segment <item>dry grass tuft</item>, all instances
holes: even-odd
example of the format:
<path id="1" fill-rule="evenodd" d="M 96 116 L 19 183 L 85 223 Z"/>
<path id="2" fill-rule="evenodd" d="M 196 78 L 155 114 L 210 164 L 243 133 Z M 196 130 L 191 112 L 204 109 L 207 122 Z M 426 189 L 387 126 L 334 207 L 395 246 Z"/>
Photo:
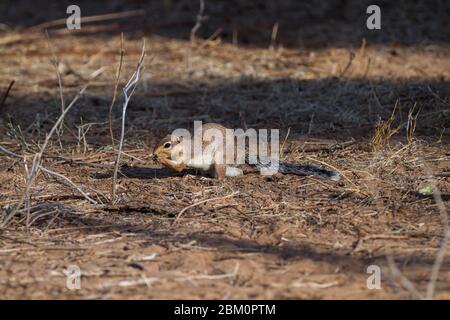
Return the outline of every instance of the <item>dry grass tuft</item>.
<path id="1" fill-rule="evenodd" d="M 399 102 L 398 99 L 389 118 L 384 121 L 380 119 L 376 125 L 375 132 L 371 138 L 370 145 L 373 151 L 378 151 L 380 150 L 389 144 L 389 140 L 396 134 L 401 130 L 401 126 L 393 127 L 393 123 L 395 122 L 396 118 L 396 113 Z"/>

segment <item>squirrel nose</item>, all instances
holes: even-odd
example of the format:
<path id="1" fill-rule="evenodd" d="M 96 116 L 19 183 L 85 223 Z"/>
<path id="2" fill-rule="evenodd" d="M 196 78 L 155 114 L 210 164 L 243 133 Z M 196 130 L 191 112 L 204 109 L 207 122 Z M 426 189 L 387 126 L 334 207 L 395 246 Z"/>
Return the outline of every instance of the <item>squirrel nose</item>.
<path id="1" fill-rule="evenodd" d="M 156 154 L 152 154 L 151 157 L 152 160 L 155 161 L 159 158 L 158 157 Z"/>

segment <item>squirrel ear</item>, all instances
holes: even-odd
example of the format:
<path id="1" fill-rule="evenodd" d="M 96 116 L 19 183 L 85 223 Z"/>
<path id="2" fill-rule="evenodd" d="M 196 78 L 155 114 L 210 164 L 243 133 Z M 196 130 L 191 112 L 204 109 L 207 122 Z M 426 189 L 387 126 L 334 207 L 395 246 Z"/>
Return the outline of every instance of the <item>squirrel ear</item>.
<path id="1" fill-rule="evenodd" d="M 182 136 L 178 136 L 176 139 L 176 140 L 179 144 L 182 140 Z"/>

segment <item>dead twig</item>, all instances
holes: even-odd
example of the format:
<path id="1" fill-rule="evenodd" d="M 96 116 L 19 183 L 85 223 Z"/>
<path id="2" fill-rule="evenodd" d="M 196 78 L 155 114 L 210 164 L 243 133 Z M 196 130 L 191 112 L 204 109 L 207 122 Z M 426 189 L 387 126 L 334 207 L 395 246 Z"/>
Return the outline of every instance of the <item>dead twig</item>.
<path id="1" fill-rule="evenodd" d="M 113 13 L 98 15 L 81 17 L 81 23 L 86 23 L 104 21 L 136 16 L 145 14 L 145 10 L 131 10 L 133 11 L 128 11 Z M 42 30 L 61 25 L 65 25 L 67 20 L 66 18 L 61 18 L 63 19 L 58 19 L 45 22 L 29 28 L 27 33 L 34 32 Z"/>
<path id="2" fill-rule="evenodd" d="M 416 289 L 414 285 L 409 279 L 404 276 L 398 268 L 392 256 L 387 256 L 387 260 L 391 271 L 391 274 L 400 281 L 401 286 L 405 288 L 407 290 L 417 299 L 423 299 L 423 297 L 421 293 Z"/>
<path id="3" fill-rule="evenodd" d="M 427 288 L 426 299 L 429 300 L 433 299 L 436 284 L 442 263 L 446 254 L 447 248 L 450 241 L 450 227 L 447 227 L 447 229 L 443 239 L 440 247 L 437 253 L 433 266 L 429 282 L 427 286 Z"/>
<path id="4" fill-rule="evenodd" d="M 118 67 L 116 74 L 116 81 L 115 83 L 113 96 L 109 109 L 109 128 L 111 137 L 112 147 L 113 151 L 115 147 L 114 140 L 114 136 L 112 127 L 113 125 L 112 112 L 115 101 L 116 100 L 117 92 L 118 87 L 121 73 L 122 66 L 124 54 L 123 35 L 123 33 L 121 33 L 121 42 L 120 59 Z"/>
<path id="5" fill-rule="evenodd" d="M 190 42 L 187 57 L 187 68 L 188 73 L 192 73 L 192 54 L 194 43 L 196 38 L 196 34 L 198 30 L 201 26 L 203 21 L 207 19 L 207 18 L 208 17 L 204 16 L 205 4 L 204 0 L 200 0 L 200 5 L 195 24 L 191 30 L 190 37 Z"/>
<path id="6" fill-rule="evenodd" d="M 342 72 L 340 76 L 341 77 L 342 77 L 346 74 L 350 67 L 355 57 L 355 53 L 352 51 L 350 51 L 349 54 L 349 60 L 346 66 Z"/>
<path id="7" fill-rule="evenodd" d="M 233 197 L 239 193 L 240 192 L 236 191 L 226 196 L 220 197 L 216 197 L 208 199 L 203 200 L 192 204 L 184 208 L 180 211 L 175 219 L 173 224 L 177 223 L 177 222 L 180 218 L 185 211 L 189 210 L 189 209 L 207 202 L 218 200 L 222 200 L 227 199 Z"/>
<path id="8" fill-rule="evenodd" d="M 141 77 L 141 72 L 143 68 L 143 64 L 144 58 L 146 54 L 145 45 L 145 41 L 144 39 L 141 56 L 139 60 L 135 71 L 130 79 L 123 89 L 124 101 L 122 107 L 122 113 L 121 134 L 115 162 L 115 167 L 112 180 L 112 192 L 111 203 L 115 203 L 116 193 L 117 176 L 119 168 L 120 160 L 122 150 L 125 131 L 125 120 L 127 107 L 130 100 L 134 92 Z"/>
<path id="9" fill-rule="evenodd" d="M 200 5 L 198 13 L 196 18 L 196 22 L 194 26 L 191 30 L 190 38 L 191 42 L 191 43 L 195 40 L 196 34 L 196 33 L 201 26 L 203 21 L 207 19 L 207 18 L 208 17 L 204 16 L 205 4 L 204 0 L 200 0 Z"/>
<path id="10" fill-rule="evenodd" d="M 54 66 L 57 77 L 58 83 L 59 91 L 61 106 L 61 113 L 64 113 L 65 105 L 63 90 L 61 74 L 59 70 L 59 61 L 54 51 L 50 41 L 50 37 L 48 31 L 46 30 L 47 43 L 48 47 L 52 54 L 52 62 Z M 59 135 L 62 131 L 64 123 L 62 120 L 58 130 Z"/>
<path id="11" fill-rule="evenodd" d="M 84 85 L 71 102 L 65 109 L 53 126 L 49 133 L 47 135 L 42 146 L 41 147 L 39 152 L 34 155 L 31 169 L 25 178 L 25 187 L 24 192 L 21 198 L 11 213 L 8 214 L 2 223 L 2 226 L 8 225 L 7 224 L 18 211 L 23 204 L 28 202 L 30 188 L 39 171 L 41 164 L 41 160 L 43 156 L 44 152 L 50 141 L 54 133 L 57 131 L 58 127 L 63 120 L 66 115 L 84 93 L 90 83 Z M 103 68 L 100 68 L 90 75 L 91 80 L 99 75 L 103 70 Z"/>
<path id="12" fill-rule="evenodd" d="M 433 191 L 433 196 L 441 215 L 442 224 L 443 224 L 445 232 L 442 242 L 436 256 L 432 269 L 429 281 L 427 286 L 426 299 L 429 300 L 433 299 L 434 294 L 436 285 L 441 267 L 447 251 L 447 248 L 450 242 L 450 229 L 447 209 L 444 202 L 440 191 L 435 180 L 430 168 L 423 161 L 423 167 L 429 177 L 433 177 L 429 181 Z"/>
<path id="13" fill-rule="evenodd" d="M 90 202 L 97 205 L 97 201 L 96 201 L 91 198 L 78 186 L 68 178 L 61 174 L 51 170 L 41 165 L 39 165 L 39 169 L 48 174 L 56 177 L 61 179 L 65 181 L 74 188 L 81 194 Z M 2 152 L 12 157 L 24 160 L 24 158 L 17 154 L 8 150 L 0 145 L 0 152 Z"/>
<path id="14" fill-rule="evenodd" d="M 289 126 L 283 142 L 281 146 L 281 153 L 280 151 L 281 158 L 284 158 L 284 148 L 290 133 L 291 128 Z"/>
<path id="15" fill-rule="evenodd" d="M 12 88 L 15 82 L 15 80 L 12 80 L 9 85 L 7 89 L 2 96 L 2 98 L 0 102 L 0 110 L 2 109 L 5 103 L 10 91 Z"/>

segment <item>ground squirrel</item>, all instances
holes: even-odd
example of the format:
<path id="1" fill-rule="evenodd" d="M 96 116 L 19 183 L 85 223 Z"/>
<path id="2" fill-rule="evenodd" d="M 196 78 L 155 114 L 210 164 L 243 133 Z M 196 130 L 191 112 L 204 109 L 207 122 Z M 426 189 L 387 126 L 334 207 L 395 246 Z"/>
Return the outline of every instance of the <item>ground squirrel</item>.
<path id="1" fill-rule="evenodd" d="M 155 147 L 153 153 L 153 159 L 157 161 L 166 167 L 177 171 L 181 171 L 187 168 L 199 169 L 206 173 L 211 173 L 216 178 L 221 179 L 243 175 L 243 170 L 237 167 L 241 164 L 248 165 L 260 171 L 264 170 L 273 165 L 275 159 L 258 154 L 253 162 L 249 160 L 249 148 L 245 143 L 245 137 L 244 140 L 243 162 L 237 161 L 239 151 L 241 148 L 235 143 L 226 143 L 230 141 L 226 139 L 228 129 L 220 124 L 212 123 L 206 123 L 196 130 L 194 129 L 193 139 L 187 130 L 188 136 L 183 135 L 171 134 L 164 137 Z M 291 174 L 304 176 L 308 175 L 335 180 L 341 179 L 338 173 L 313 165 L 301 165 L 283 162 L 284 161 L 276 161 L 277 165 L 277 172 L 284 174 Z M 200 149 L 195 149 L 196 137 L 200 140 Z M 235 142 L 236 137 L 231 141 Z M 224 150 L 230 151 L 228 154 Z M 227 156 L 231 158 L 231 163 Z"/>

